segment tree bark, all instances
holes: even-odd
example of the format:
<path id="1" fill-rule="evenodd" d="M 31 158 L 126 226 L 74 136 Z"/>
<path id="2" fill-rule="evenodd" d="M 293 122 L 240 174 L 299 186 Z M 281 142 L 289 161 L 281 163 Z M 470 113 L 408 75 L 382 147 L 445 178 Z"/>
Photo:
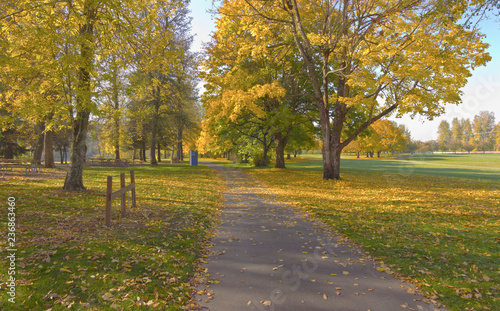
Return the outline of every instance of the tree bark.
<path id="1" fill-rule="evenodd" d="M 294 40 L 306 66 L 314 94 L 314 100 L 318 109 L 320 118 L 320 123 L 323 145 L 322 151 L 323 159 L 323 179 L 334 179 L 334 174 L 330 125 L 330 121 L 328 91 L 328 81 L 327 77 L 328 67 L 328 59 L 329 55 L 326 51 L 323 55 L 323 64 L 322 68 L 323 74 L 323 79 L 321 80 L 317 73 L 317 67 L 314 63 L 314 57 L 312 48 L 301 21 L 298 8 L 297 1 L 293 0 L 290 7 L 287 9 L 291 19 L 292 32 Z"/>
<path id="2" fill-rule="evenodd" d="M 152 94 L 152 96 L 154 100 L 154 112 L 152 120 L 151 138 L 150 153 L 150 162 L 153 166 L 158 164 L 156 157 L 156 153 L 157 135 L 158 129 L 159 109 L 160 105 L 159 92 L 160 92 L 159 87 L 153 87 Z"/>
<path id="3" fill-rule="evenodd" d="M 267 145 L 265 140 L 264 139 L 263 147 L 263 151 L 262 158 L 260 160 L 260 166 L 264 167 L 267 166 L 267 159 L 268 149 L 269 149 Z"/>
<path id="4" fill-rule="evenodd" d="M 73 140 L 70 159 L 70 167 L 66 177 L 63 189 L 70 191 L 83 191 L 86 189 L 83 184 L 83 168 L 85 160 L 86 142 L 86 138 L 90 113 L 85 111 L 82 111 L 77 113 L 76 117 L 73 123 Z"/>
<path id="5" fill-rule="evenodd" d="M 14 141 L 16 140 L 13 138 L 15 134 L 13 130 L 9 129 L 1 134 L 5 135 L 4 136 L 4 141 L 5 145 L 4 156 L 5 159 L 13 159 L 14 157 L 14 148 L 16 144 Z"/>
<path id="6" fill-rule="evenodd" d="M 157 161 L 160 162 L 161 162 L 161 151 L 160 146 L 161 148 L 159 141 L 157 144 L 157 157 L 158 157 Z"/>
<path id="7" fill-rule="evenodd" d="M 176 148 L 175 150 L 176 144 L 175 144 L 173 145 L 172 146 L 171 161 L 172 165 L 174 163 L 179 163 L 179 160 L 176 156 Z"/>
<path id="8" fill-rule="evenodd" d="M 44 139 L 44 148 L 45 158 L 44 163 L 45 161 L 44 167 L 47 168 L 55 168 L 54 156 L 53 151 L 53 141 L 54 133 L 52 130 L 48 130 L 45 132 Z"/>
<path id="9" fill-rule="evenodd" d="M 37 138 L 36 144 L 34 149 L 33 161 L 35 161 L 40 162 L 42 157 L 44 144 L 44 134 L 45 126 L 43 122 L 36 124 L 35 129 L 35 131 L 38 137 Z"/>
<path id="10" fill-rule="evenodd" d="M 86 145 L 85 145 L 91 107 L 91 71 L 93 59 L 93 50 L 91 44 L 94 34 L 94 25 L 96 17 L 95 1 L 88 0 L 84 2 L 83 13 L 85 20 L 85 24 L 80 27 L 79 35 L 82 40 L 80 47 L 80 60 L 77 81 L 76 114 L 73 120 L 73 138 L 70 167 L 67 173 L 63 189 L 69 191 L 81 191 L 85 190 L 83 183 L 83 169 L 85 158 Z"/>
<path id="11" fill-rule="evenodd" d="M 283 133 L 279 132 L 275 134 L 275 143 L 276 159 L 275 168 L 281 168 L 285 169 L 286 168 L 285 163 L 285 148 L 289 138 L 289 135 L 291 128 L 287 132 L 284 136 Z M 288 159 L 290 157 L 289 153 L 288 155 Z"/>
<path id="12" fill-rule="evenodd" d="M 153 118 L 153 122 L 152 129 L 151 137 L 150 154 L 150 161 L 151 165 L 156 165 L 158 164 L 156 158 L 156 121 L 155 119 L 157 118 Z"/>
<path id="13" fill-rule="evenodd" d="M 183 136 L 183 128 L 181 124 L 178 129 L 177 138 L 177 158 L 180 162 L 181 161 L 183 160 L 183 148 L 182 144 Z"/>

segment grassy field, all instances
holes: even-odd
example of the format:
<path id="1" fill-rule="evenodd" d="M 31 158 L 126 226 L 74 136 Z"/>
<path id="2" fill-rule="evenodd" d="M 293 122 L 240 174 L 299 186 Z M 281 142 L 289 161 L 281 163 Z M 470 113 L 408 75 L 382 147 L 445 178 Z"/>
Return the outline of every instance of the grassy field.
<path id="1" fill-rule="evenodd" d="M 411 175 L 417 174 L 422 175 L 445 177 L 454 177 L 472 179 L 483 179 L 500 181 L 500 154 L 417 154 L 410 157 L 402 159 L 368 159 L 362 156 L 359 160 L 353 156 L 344 156 L 341 161 L 342 169 L 343 172 L 359 171 L 369 171 L 381 173 L 393 173 Z M 322 166 L 321 155 L 313 154 L 315 155 L 307 155 L 294 159 L 287 163 L 287 168 L 292 168 L 312 170 L 322 170 Z"/>
<path id="2" fill-rule="evenodd" d="M 338 232 L 350 238 L 389 267 L 388 271 L 412 280 L 429 299 L 441 301 L 451 310 L 500 310 L 500 155 L 429 155 L 400 160 L 355 159 L 347 157 L 342 160 L 341 181 L 323 181 L 320 156 L 308 156 L 287 161 L 288 170 L 268 169 L 249 169 L 246 171 L 267 186 L 274 195 L 317 215 Z"/>
<path id="3" fill-rule="evenodd" d="M 1 243 L 3 249 L 7 249 L 7 198 L 13 196 L 16 200 L 16 266 L 17 292 L 15 304 L 9 303 L 6 284 L 1 285 L 0 310 L 120 310 L 142 310 L 149 308 L 159 310 L 184 310 L 183 306 L 190 307 L 197 263 L 200 259 L 209 229 L 215 216 L 223 185 L 214 172 L 205 167 L 189 167 L 185 165 L 161 165 L 157 167 L 135 167 L 138 208 L 130 210 L 126 218 L 113 217 L 111 229 L 104 226 L 106 175 L 114 176 L 114 190 L 119 186 L 119 173 L 125 171 L 129 183 L 128 170 L 115 168 L 89 168 L 84 170 L 84 183 L 89 191 L 81 193 L 68 193 L 60 190 L 63 183 L 64 172 L 56 170 L 48 171 L 59 178 L 28 180 L 21 176 L 15 179 L 0 180 L 0 194 L 2 210 Z M 5 256 L 0 262 L 1 275 L 6 279 L 9 263 Z M 118 199 L 115 206 L 120 212 L 120 204 Z"/>

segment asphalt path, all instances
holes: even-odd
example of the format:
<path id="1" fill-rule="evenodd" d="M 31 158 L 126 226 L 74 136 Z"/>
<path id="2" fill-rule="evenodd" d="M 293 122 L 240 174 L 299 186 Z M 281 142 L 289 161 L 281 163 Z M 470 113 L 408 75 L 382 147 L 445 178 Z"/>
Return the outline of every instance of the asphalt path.
<path id="1" fill-rule="evenodd" d="M 377 263 L 359 247 L 336 235 L 318 220 L 297 208 L 275 200 L 253 180 L 240 170 L 210 163 L 204 163 L 208 166 L 220 172 L 226 179 L 228 187 L 224 194 L 222 215 L 213 240 L 213 245 L 204 267 L 207 274 L 207 282 L 199 286 L 196 298 L 203 310 L 220 311 L 260 310 L 293 311 L 339 311 L 446 310 L 415 292 L 414 286 L 396 278 L 387 272 L 388 268 Z"/>

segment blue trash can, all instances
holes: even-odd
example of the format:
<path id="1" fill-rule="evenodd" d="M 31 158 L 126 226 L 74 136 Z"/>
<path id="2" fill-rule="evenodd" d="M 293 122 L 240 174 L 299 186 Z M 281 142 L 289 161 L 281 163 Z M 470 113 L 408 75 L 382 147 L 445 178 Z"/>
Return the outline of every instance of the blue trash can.
<path id="1" fill-rule="evenodd" d="M 192 166 L 198 166 L 198 152 L 191 150 L 189 152 L 189 165 Z"/>

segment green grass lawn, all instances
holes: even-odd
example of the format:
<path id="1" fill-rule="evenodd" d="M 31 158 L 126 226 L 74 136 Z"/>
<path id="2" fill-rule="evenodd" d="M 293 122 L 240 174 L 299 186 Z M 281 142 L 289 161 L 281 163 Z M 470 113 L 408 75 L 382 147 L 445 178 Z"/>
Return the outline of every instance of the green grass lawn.
<path id="1" fill-rule="evenodd" d="M 341 181 L 322 181 L 321 155 L 307 155 L 287 162 L 287 170 L 269 168 L 245 170 L 264 184 L 280 199 L 303 208 L 319 217 L 335 230 L 359 244 L 370 254 L 391 267 L 390 271 L 414 282 L 429 299 L 440 301 L 451 310 L 500 310 L 500 154 L 476 154 L 472 155 L 425 155 L 402 160 L 397 160 L 342 158 Z"/>
<path id="2" fill-rule="evenodd" d="M 119 172 L 125 172 L 129 184 L 129 169 L 109 168 L 87 168 L 84 172 L 84 183 L 88 191 L 80 193 L 70 193 L 62 191 L 64 173 L 55 170 L 49 171 L 62 177 L 35 181 L 22 178 L 0 180 L 0 197 L 3 202 L 1 236 L 1 245 L 5 250 L 7 239 L 7 198 L 13 195 L 16 199 L 16 238 L 17 258 L 16 265 L 17 293 L 15 305 L 9 302 L 5 282 L 1 285 L 0 309 L 5 310 L 128 310 L 180 310 L 191 303 L 197 264 L 202 256 L 208 233 L 217 210 L 223 185 L 215 173 L 206 167 L 191 167 L 184 165 L 161 165 L 157 167 L 135 167 L 137 190 L 137 209 L 130 209 L 126 218 L 113 217 L 111 228 L 104 226 L 106 175 L 114 177 L 114 191 L 119 185 Z M 8 262 L 3 258 L 0 262 L 1 276 L 7 276 Z M 118 200 L 112 207 L 120 211 L 120 204 Z M 127 204 L 130 208 L 130 194 Z"/>
<path id="3" fill-rule="evenodd" d="M 407 175 L 423 175 L 447 177 L 454 177 L 472 179 L 500 180 L 500 154 L 417 154 L 408 158 L 400 159 L 389 159 L 379 158 L 369 159 L 362 157 L 358 159 L 353 156 L 343 156 L 341 160 L 341 172 L 364 171 L 369 171 L 383 173 L 393 173 Z M 322 164 L 321 155 L 306 155 L 297 158 L 287 163 L 287 168 L 305 169 L 312 170 L 322 170 Z"/>

